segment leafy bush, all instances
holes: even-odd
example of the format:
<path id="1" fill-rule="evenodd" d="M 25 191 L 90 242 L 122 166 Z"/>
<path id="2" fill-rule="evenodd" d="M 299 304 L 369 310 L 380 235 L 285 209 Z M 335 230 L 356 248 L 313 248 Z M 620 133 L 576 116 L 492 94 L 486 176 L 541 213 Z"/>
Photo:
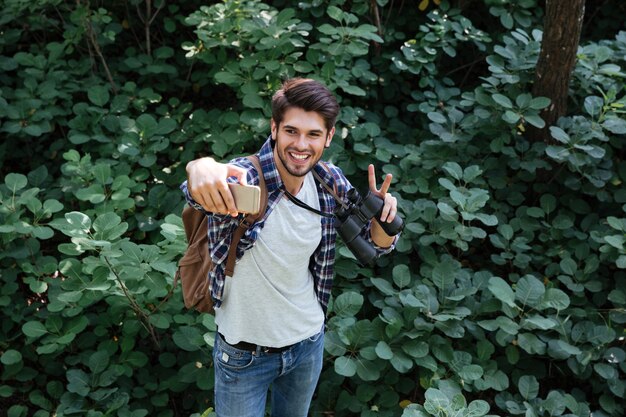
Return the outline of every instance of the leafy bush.
<path id="1" fill-rule="evenodd" d="M 184 311 L 179 289 L 172 287 L 176 264 L 186 245 L 180 215 L 184 203 L 178 190 L 186 161 L 208 152 L 222 159 L 255 151 L 268 131 L 269 98 L 284 77 L 313 75 L 338 93 L 342 107 L 337 134 L 327 154 L 360 187 L 367 186 L 362 173 L 370 161 L 394 177 L 393 186 L 406 227 L 396 251 L 372 268 L 361 268 L 346 247 L 338 247 L 336 287 L 328 319 L 325 367 L 312 411 L 340 416 L 446 416 L 451 415 L 622 416 L 626 391 L 626 353 L 624 346 L 626 315 L 626 166 L 621 143 L 626 135 L 624 81 L 626 33 L 606 33 L 602 41 L 582 41 L 572 79 L 569 114 L 550 128 L 552 142 L 537 142 L 527 129 L 545 127 L 539 112 L 551 104 L 547 98 L 529 95 L 540 49 L 542 11 L 536 1 L 477 0 L 459 8 L 444 1 L 413 4 L 343 0 L 264 3 L 256 0 L 174 4 L 137 0 L 102 3 L 13 0 L 0 9 L 0 115 L 2 183 L 0 187 L 0 309 L 4 318 L 0 334 L 0 407 L 10 417 L 66 415 L 172 416 L 211 412 L 213 376 L 210 354 L 216 328 L 212 317 Z"/>

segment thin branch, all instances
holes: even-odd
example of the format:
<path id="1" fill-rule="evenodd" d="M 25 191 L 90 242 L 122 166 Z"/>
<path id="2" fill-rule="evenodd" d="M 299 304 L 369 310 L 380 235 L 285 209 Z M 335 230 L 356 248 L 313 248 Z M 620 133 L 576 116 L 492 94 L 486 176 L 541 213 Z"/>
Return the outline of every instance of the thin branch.
<path id="1" fill-rule="evenodd" d="M 371 0 L 370 3 L 372 11 L 374 15 L 374 19 L 375 25 L 378 29 L 378 33 L 382 38 L 383 34 L 383 28 L 381 22 L 380 16 L 377 3 L 376 0 Z"/>
<path id="2" fill-rule="evenodd" d="M 145 32 L 147 55 L 151 56 L 151 45 L 150 26 L 151 22 L 152 4 L 152 0 L 146 0 L 146 11 L 144 24 Z"/>
<path id="3" fill-rule="evenodd" d="M 97 40 L 95 32 L 90 22 L 87 19 L 85 22 L 85 28 L 89 37 L 90 43 L 91 43 L 105 70 L 106 75 L 112 87 L 114 94 L 117 94 L 118 90 L 106 61 L 102 53 Z"/>
<path id="4" fill-rule="evenodd" d="M 104 261 L 108 266 L 110 270 L 114 275 L 117 281 L 135 314 L 140 317 L 140 321 L 143 326 L 149 333 L 156 347 L 160 350 L 160 344 L 157 336 L 152 325 L 149 322 L 149 318 L 132 296 L 123 282 L 121 278 L 106 256 L 103 256 Z"/>

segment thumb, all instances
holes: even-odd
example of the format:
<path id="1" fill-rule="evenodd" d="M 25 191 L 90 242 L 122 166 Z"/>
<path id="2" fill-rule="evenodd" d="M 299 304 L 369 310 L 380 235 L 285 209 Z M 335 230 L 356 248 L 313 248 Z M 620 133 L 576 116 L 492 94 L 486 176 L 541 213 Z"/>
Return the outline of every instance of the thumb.
<path id="1" fill-rule="evenodd" d="M 228 164 L 228 170 L 227 174 L 229 177 L 232 176 L 236 177 L 238 179 L 239 183 L 243 185 L 247 185 L 247 170 L 243 168 L 234 165 Z"/>

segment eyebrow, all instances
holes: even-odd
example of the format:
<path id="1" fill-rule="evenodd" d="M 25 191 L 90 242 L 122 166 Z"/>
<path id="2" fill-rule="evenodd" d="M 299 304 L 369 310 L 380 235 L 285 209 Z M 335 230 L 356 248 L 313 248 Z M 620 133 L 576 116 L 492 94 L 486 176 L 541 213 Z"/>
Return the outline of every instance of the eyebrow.
<path id="1" fill-rule="evenodd" d="M 288 129 L 293 129 L 298 131 L 301 130 L 297 128 L 297 127 L 289 125 L 283 125 L 283 128 Z M 323 130 L 318 129 L 314 129 L 307 132 L 310 134 L 311 133 L 316 133 L 323 134 Z"/>

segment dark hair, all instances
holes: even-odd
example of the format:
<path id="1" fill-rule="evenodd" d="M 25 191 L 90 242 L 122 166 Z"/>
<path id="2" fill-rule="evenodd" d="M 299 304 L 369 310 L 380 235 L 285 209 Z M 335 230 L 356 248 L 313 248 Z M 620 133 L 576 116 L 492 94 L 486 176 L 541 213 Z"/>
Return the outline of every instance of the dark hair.
<path id="1" fill-rule="evenodd" d="M 323 119 L 326 127 L 329 132 L 334 126 L 339 112 L 339 105 L 335 97 L 329 89 L 321 83 L 312 79 L 298 78 L 293 78 L 284 81 L 281 89 L 276 92 L 272 99 L 272 118 L 278 126 L 282 122 L 284 114 L 289 108 L 294 107 L 301 108 L 306 111 L 312 111 L 318 113 Z"/>

